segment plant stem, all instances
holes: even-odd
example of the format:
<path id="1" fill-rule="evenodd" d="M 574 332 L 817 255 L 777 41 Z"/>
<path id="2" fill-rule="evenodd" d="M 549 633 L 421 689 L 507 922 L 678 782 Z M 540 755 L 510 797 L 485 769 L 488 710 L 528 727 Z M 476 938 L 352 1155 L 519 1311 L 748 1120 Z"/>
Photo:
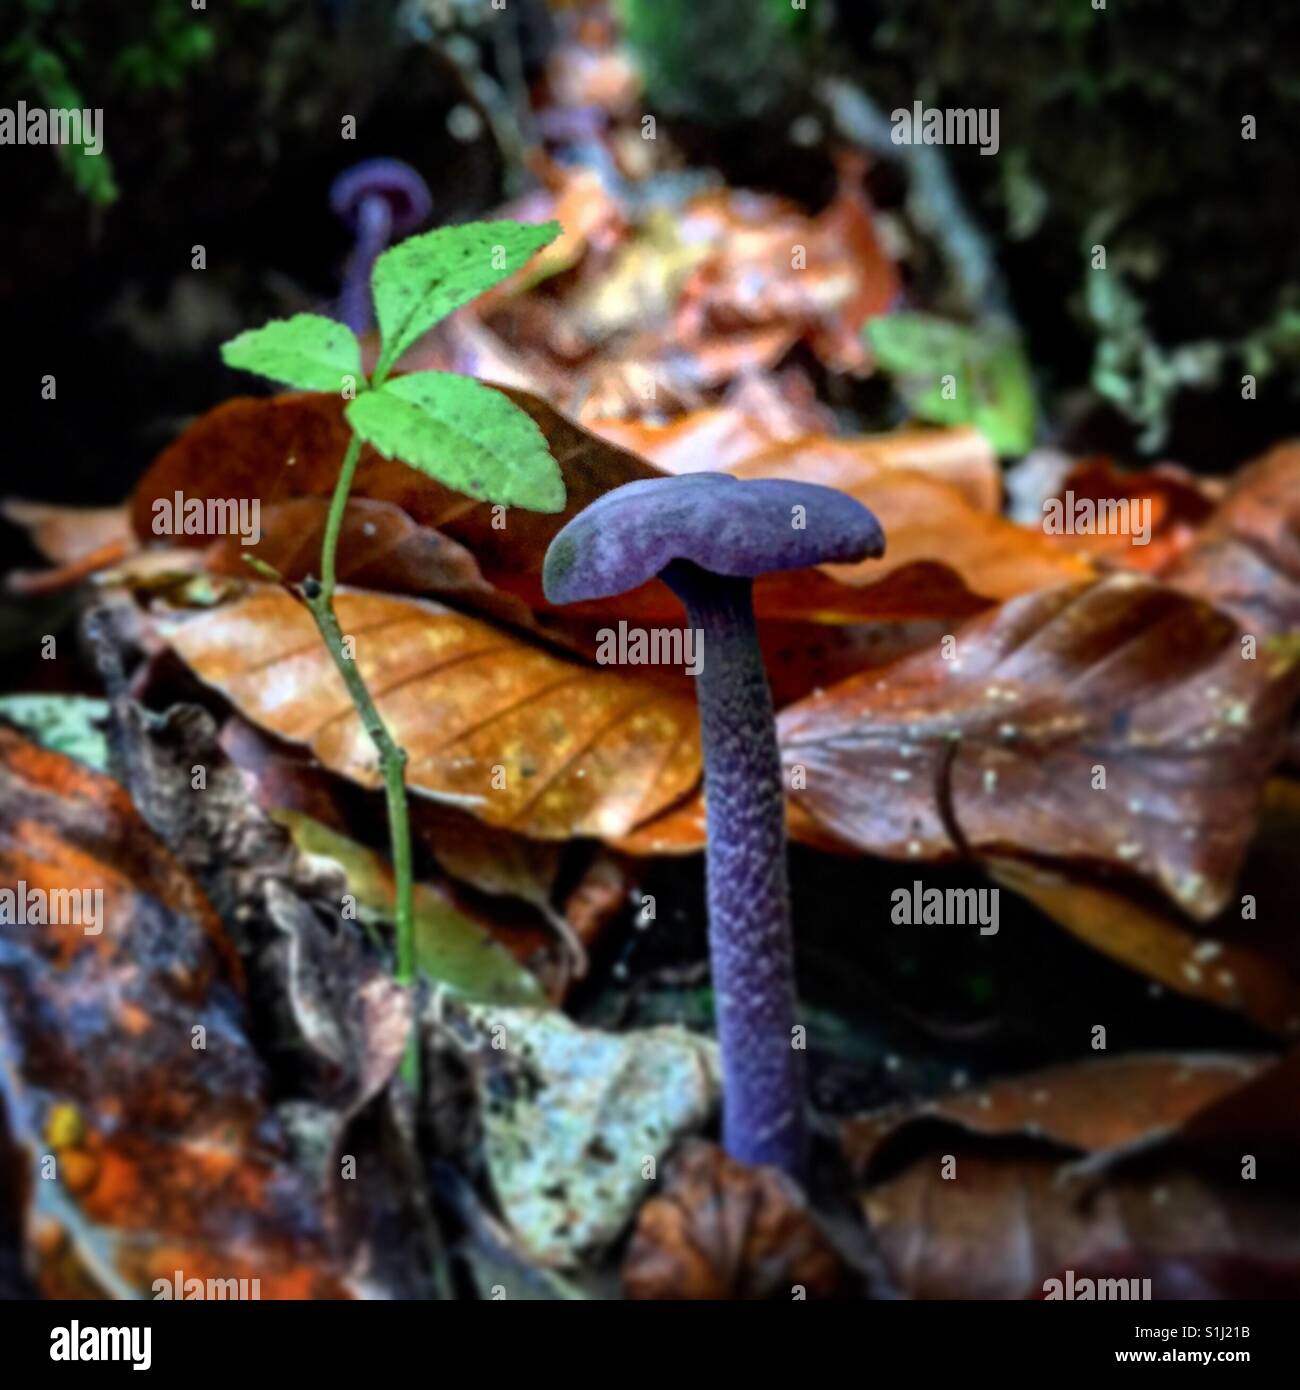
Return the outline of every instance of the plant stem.
<path id="1" fill-rule="evenodd" d="M 336 553 L 346 506 L 361 451 L 361 439 L 354 434 L 344 457 L 329 508 L 322 548 L 320 582 L 308 581 L 303 586 L 304 599 L 378 756 L 384 782 L 395 885 L 396 982 L 409 988 L 414 982 L 413 875 L 409 814 L 405 786 L 406 752 L 394 740 L 372 698 L 356 663 L 345 654 L 343 636 L 333 604 L 336 585 Z M 414 1088 L 419 1084 L 418 1030 L 413 1026 L 402 1066 L 402 1075 Z"/>

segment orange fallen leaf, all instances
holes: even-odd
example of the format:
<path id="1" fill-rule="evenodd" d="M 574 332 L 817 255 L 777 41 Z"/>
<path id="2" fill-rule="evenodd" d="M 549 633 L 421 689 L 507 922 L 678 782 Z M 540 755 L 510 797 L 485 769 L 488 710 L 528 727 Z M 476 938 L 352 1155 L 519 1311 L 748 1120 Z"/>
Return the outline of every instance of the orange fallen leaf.
<path id="1" fill-rule="evenodd" d="M 583 417 L 591 431 L 673 474 L 708 470 L 744 473 L 747 462 L 773 451 L 766 465 L 771 471 L 752 476 L 779 476 L 819 482 L 848 492 L 877 480 L 880 468 L 907 468 L 951 485 L 978 511 L 997 513 L 1001 503 L 1001 478 L 996 455 L 980 432 L 966 426 L 950 429 L 907 429 L 888 434 L 843 438 L 808 436 L 778 437 L 751 416 L 731 407 L 716 407 L 684 414 L 664 424 Z"/>
<path id="2" fill-rule="evenodd" d="M 6 1118 L 18 1155 L 54 1157 L 53 1172 L 33 1168 L 22 1189 L 38 1281 L 46 1296 L 148 1296 L 158 1278 L 261 1278 L 261 1297 L 349 1297 L 341 1260 L 326 1234 L 319 1193 L 288 1161 L 288 1141 L 270 1106 L 268 1077 L 248 1041 L 237 987 L 243 979 L 239 960 L 204 893 L 158 840 L 117 783 L 0 728 L 0 870 L 5 881 L 37 890 L 102 893 L 102 914 L 95 926 L 0 924 L 0 1070 L 5 1075 Z M 195 1039 L 209 1038 L 217 1050 L 204 1062 Z"/>
<path id="3" fill-rule="evenodd" d="M 967 492 L 921 473 L 912 464 L 894 465 L 907 458 L 910 440 L 900 452 L 866 439 L 857 441 L 813 440 L 775 446 L 726 470 L 742 478 L 794 478 L 840 489 L 867 505 L 881 521 L 888 541 L 885 557 L 856 566 L 827 566 L 827 573 L 848 584 L 878 585 L 911 566 L 925 564 L 955 573 L 969 594 L 985 600 L 1000 599 L 1087 577 L 1093 572 L 1089 563 L 1049 544 L 1045 537 L 972 505 Z M 985 502 L 988 491 L 976 472 L 964 486 Z M 938 616 L 943 610 L 935 605 L 929 615 Z"/>
<path id="4" fill-rule="evenodd" d="M 480 799 L 471 809 L 483 821 L 542 839 L 621 835 L 687 793 L 698 779 L 700 766 L 694 705 L 645 681 L 563 660 L 476 620 L 430 603 L 343 591 L 336 602 L 343 633 L 355 639 L 357 663 L 395 737 L 408 753 L 407 783 L 416 791 Z M 374 751 L 307 611 L 282 590 L 265 588 L 232 605 L 170 626 L 168 634 L 174 648 L 202 679 L 222 690 L 246 718 L 285 739 L 309 746 L 322 763 L 368 787 L 379 784 Z"/>
<path id="5" fill-rule="evenodd" d="M 1051 543 L 1085 557 L 1103 568 L 1118 568 L 1156 574 L 1178 558 L 1191 543 L 1198 526 L 1214 511 L 1216 487 L 1171 463 L 1137 471 L 1122 471 L 1104 456 L 1079 461 L 1065 471 L 1052 496 L 1042 498 L 1043 514 L 1034 521 Z"/>

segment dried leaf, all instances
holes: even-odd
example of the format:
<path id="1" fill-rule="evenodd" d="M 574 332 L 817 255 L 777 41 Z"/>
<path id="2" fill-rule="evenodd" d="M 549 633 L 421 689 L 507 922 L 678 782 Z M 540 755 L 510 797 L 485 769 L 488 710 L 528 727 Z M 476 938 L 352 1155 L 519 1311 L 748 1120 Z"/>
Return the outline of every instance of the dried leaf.
<path id="1" fill-rule="evenodd" d="M 1136 1054 L 1061 1065 L 913 1104 L 846 1121 L 841 1128 L 841 1142 L 847 1159 L 859 1179 L 890 1163 L 889 1151 L 919 1127 L 940 1119 L 976 1135 L 1036 1138 L 1083 1152 L 1126 1147 L 1157 1132 L 1171 1132 L 1194 1114 L 1235 1091 L 1267 1069 L 1269 1059 L 1259 1056 Z"/>
<path id="2" fill-rule="evenodd" d="M 1135 472 L 1122 472 L 1107 458 L 1081 460 L 1066 475 L 1054 499 L 1061 517 L 1071 529 L 1058 532 L 1042 527 L 1051 541 L 1102 564 L 1156 574 L 1177 559 L 1190 545 L 1197 529 L 1213 511 L 1215 503 L 1208 484 L 1170 463 Z"/>
<path id="3" fill-rule="evenodd" d="M 339 581 L 370 590 L 447 598 L 517 626 L 531 626 L 530 610 L 486 583 L 471 553 L 445 535 L 418 525 L 398 507 L 390 503 L 362 499 L 348 502 L 338 540 L 335 569 Z M 261 514 L 261 535 L 257 545 L 246 545 L 239 536 L 224 537 L 212 543 L 203 558 L 209 572 L 247 579 L 253 574 L 243 556 L 251 554 L 275 570 L 288 583 L 319 573 L 322 541 L 330 502 L 324 496 L 299 498 L 265 507 Z"/>
<path id="4" fill-rule="evenodd" d="M 1258 1182 L 1242 1182 L 1240 1153 L 1257 1130 L 1257 1107 L 1268 1101 L 1259 1057 L 1127 1057 L 1078 1063 L 1001 1082 L 972 1096 L 949 1096 L 888 1116 L 852 1121 L 846 1128 L 846 1148 L 860 1183 L 863 1211 L 894 1278 L 913 1297 L 1004 1298 L 1044 1297 L 1050 1277 L 1127 1265 L 1130 1277 L 1150 1277 L 1152 1264 L 1204 1270 L 1276 1286 L 1279 1270 L 1294 1269 L 1300 1247 L 1300 1223 L 1285 1155 L 1266 1162 Z M 1233 1132 L 1226 1163 L 1197 1124 L 1208 1123 L 1218 1146 Z M 1233 1106 L 1237 1094 L 1253 1097 L 1248 1106 Z"/>
<path id="5" fill-rule="evenodd" d="M 1025 596 L 973 621 L 958 634 L 951 660 L 941 650 L 916 654 L 878 673 L 867 672 L 788 708 L 778 718 L 785 762 L 805 768 L 807 789 L 794 793 L 801 807 L 832 834 L 877 854 L 916 861 L 957 853 L 953 827 L 974 851 L 1019 851 L 1111 865 L 1146 876 L 1193 916 L 1207 918 L 1223 906 L 1250 838 L 1264 780 L 1277 755 L 1293 681 L 1268 678 L 1260 663 L 1243 661 L 1234 623 L 1208 606 L 1135 576 L 1121 575 Z"/>
<path id="6" fill-rule="evenodd" d="M 877 586 L 913 566 L 926 564 L 925 579 L 906 574 L 900 577 L 921 586 L 915 616 L 940 616 L 945 600 L 933 601 L 929 589 L 943 585 L 947 575 L 955 574 L 969 594 L 985 600 L 1002 599 L 1090 576 L 1091 566 L 1048 542 L 1045 537 L 971 505 L 968 494 L 987 500 L 986 485 L 967 482 L 961 490 L 918 472 L 905 449 L 900 455 L 873 438 L 856 441 L 816 440 L 776 446 L 727 470 L 742 478 L 793 478 L 838 488 L 866 504 L 882 522 L 888 542 L 885 557 L 855 566 L 828 566 L 826 572 L 846 583 Z"/>
<path id="7" fill-rule="evenodd" d="M 1300 444 L 1281 444 L 1237 474 L 1218 510 L 1198 533 L 1190 549 L 1167 570 L 1164 577 L 1171 585 L 1208 599 L 1239 618 L 1245 631 L 1261 639 L 1290 633 L 1300 626 Z"/>
<path id="8" fill-rule="evenodd" d="M 157 457 L 130 501 L 135 534 L 148 541 L 155 502 L 170 503 L 178 491 L 187 499 L 259 499 L 263 508 L 295 498 L 330 496 L 349 437 L 340 399 L 325 394 L 293 394 L 266 399 L 236 398 L 205 414 Z M 539 399 L 522 392 L 503 391 L 539 426 L 561 471 L 568 499 L 565 511 L 554 515 L 511 510 L 506 526 L 494 508 L 442 487 L 399 462 L 363 449 L 351 496 L 396 504 L 418 525 L 442 532 L 469 549 L 488 582 L 538 607 L 542 602 L 540 568 L 547 545 L 563 524 L 598 496 L 621 483 L 658 475 L 652 466 L 596 438 Z M 210 544 L 213 537 L 173 538 L 178 543 Z"/>
<path id="9" fill-rule="evenodd" d="M 259 1278 L 262 1298 L 347 1296 L 347 1285 L 325 1229 L 317 1195 L 288 1162 L 286 1137 L 269 1108 L 267 1076 L 247 1040 L 242 1006 L 228 984 L 241 979 L 237 960 L 204 894 L 140 819 L 119 785 L 0 729 L 0 853 L 4 881 L 46 891 L 83 889 L 104 894 L 96 935 L 74 925 L 0 925 L 0 1061 L 8 1123 L 30 1164 L 28 1222 L 41 1287 L 48 1296 L 148 1295 L 154 1280 L 185 1277 Z M 42 1154 L 54 1155 L 56 1180 L 48 1181 L 39 1168 Z M 197 1036 L 208 1038 L 208 1050 L 195 1050 Z"/>
<path id="10" fill-rule="evenodd" d="M 845 1270 L 835 1250 L 812 1219 L 796 1186 L 774 1168 L 752 1168 L 731 1159 L 714 1145 L 694 1140 L 677 1151 L 666 1172 L 663 1189 L 642 1207 L 622 1268 L 624 1293 L 631 1299 L 780 1300 L 833 1297 L 845 1284 Z"/>
<path id="11" fill-rule="evenodd" d="M 356 641 L 356 660 L 382 714 L 408 755 L 408 784 L 432 794 L 482 798 L 472 809 L 485 822 L 543 839 L 620 835 L 676 800 L 697 782 L 700 767 L 694 708 L 691 702 L 637 679 L 561 660 L 485 624 L 433 604 L 340 591 L 337 604 L 342 631 Z M 306 610 L 281 590 L 267 588 L 235 604 L 172 626 L 168 636 L 177 651 L 202 679 L 222 690 L 244 716 L 280 737 L 308 746 L 324 764 L 367 787 L 379 782 L 373 748 Z"/>

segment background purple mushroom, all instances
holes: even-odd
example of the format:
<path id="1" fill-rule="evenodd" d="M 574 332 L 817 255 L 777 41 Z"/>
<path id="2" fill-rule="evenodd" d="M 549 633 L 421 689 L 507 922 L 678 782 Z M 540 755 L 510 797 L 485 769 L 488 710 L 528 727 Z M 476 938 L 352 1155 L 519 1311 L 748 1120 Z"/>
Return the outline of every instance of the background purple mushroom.
<path id="1" fill-rule="evenodd" d="M 771 697 L 762 661 L 752 602 L 752 579 L 764 573 L 835 561 L 853 561 L 883 553 L 884 535 L 875 517 L 854 499 L 827 487 L 776 480 L 740 481 L 726 474 L 698 473 L 631 483 L 603 496 L 564 526 L 548 548 L 542 581 L 549 601 L 568 603 L 614 596 L 659 575 L 676 592 L 703 641 L 703 663 L 697 681 L 705 770 L 708 833 L 707 876 L 711 964 L 724 1077 L 723 1143 L 734 1158 L 799 1174 L 807 1155 L 803 1052 L 794 1047 L 795 997 L 786 856 L 783 782 Z"/>
<path id="2" fill-rule="evenodd" d="M 411 165 L 393 158 L 371 158 L 353 166 L 335 178 L 330 191 L 330 207 L 351 228 L 356 240 L 348 261 L 337 316 L 355 332 L 361 333 L 373 326 L 373 307 L 370 284 L 371 272 L 376 258 L 391 244 L 413 233 L 430 217 L 433 199 L 422 176 Z"/>

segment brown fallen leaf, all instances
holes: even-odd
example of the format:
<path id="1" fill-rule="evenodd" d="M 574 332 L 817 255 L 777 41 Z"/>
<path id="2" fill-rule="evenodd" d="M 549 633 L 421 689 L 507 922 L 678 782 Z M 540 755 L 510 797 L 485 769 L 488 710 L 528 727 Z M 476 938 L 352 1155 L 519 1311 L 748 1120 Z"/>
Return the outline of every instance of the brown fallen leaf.
<path id="1" fill-rule="evenodd" d="M 1002 1299 L 1042 1298 L 1051 1291 L 1046 1281 L 1068 1270 L 1108 1269 L 1117 1258 L 1135 1260 L 1134 1277 L 1149 1276 L 1147 1261 L 1175 1261 L 1195 1266 L 1214 1259 L 1240 1260 L 1239 1284 L 1293 1285 L 1300 1246 L 1300 1223 L 1293 1191 L 1270 1188 L 1252 1192 L 1250 1182 L 1233 1186 L 1172 1165 L 1153 1175 L 1126 1174 L 1082 1195 L 1062 1185 L 1060 1158 L 1032 1152 L 990 1153 L 970 1142 L 951 1137 L 941 1152 L 933 1151 L 890 1181 L 868 1189 L 861 1198 L 864 1215 L 896 1283 L 913 1298 Z M 951 1180 L 941 1175 L 948 1157 Z"/>
<path id="2" fill-rule="evenodd" d="M 158 456 L 130 499 L 135 534 L 148 541 L 154 502 L 182 493 L 186 499 L 259 499 L 264 510 L 295 498 L 330 496 L 349 437 L 340 399 L 326 393 L 302 393 L 264 399 L 236 397 L 204 415 Z M 367 447 L 362 453 L 351 497 L 390 503 L 400 508 L 416 525 L 440 532 L 471 552 L 487 582 L 537 607 L 542 603 L 540 569 L 546 546 L 563 524 L 605 491 L 624 482 L 657 475 L 654 467 L 588 433 L 539 399 L 522 392 L 503 391 L 538 423 L 564 476 L 568 499 L 564 513 L 553 514 L 498 509 L 442 487 L 399 461 L 382 458 Z M 211 544 L 211 535 L 170 538 L 177 543 Z"/>
<path id="3" fill-rule="evenodd" d="M 888 434 L 843 438 L 802 434 L 777 436 L 751 416 L 732 407 L 715 407 L 686 414 L 661 425 L 632 420 L 583 419 L 596 434 L 674 474 L 711 470 L 743 473 L 747 462 L 770 454 L 760 476 L 777 476 L 819 482 L 849 492 L 877 481 L 880 468 L 906 468 L 951 485 L 977 510 L 997 514 L 1001 503 L 1001 478 L 996 455 L 982 434 L 969 426 L 946 429 L 907 429 Z"/>
<path id="4" fill-rule="evenodd" d="M 1162 574 L 1169 584 L 1209 600 L 1240 619 L 1244 631 L 1261 639 L 1284 635 L 1300 628 L 1300 443 L 1282 443 L 1235 475 L 1219 508 L 1198 533 L 1189 549 Z"/>
<path id="5" fill-rule="evenodd" d="M 45 558 L 58 565 L 68 565 L 111 547 L 121 547 L 123 552 L 133 544 L 129 517 L 124 507 L 80 508 L 8 498 L 0 502 L 0 516 L 28 533 L 33 545 Z"/>
<path id="6" fill-rule="evenodd" d="M 797 1187 L 773 1168 L 752 1168 L 730 1159 L 717 1146 L 693 1139 L 680 1147 L 669 1162 L 662 1190 L 643 1205 L 622 1266 L 623 1291 L 631 1299 L 766 1300 L 833 1297 L 846 1283 L 843 1263 L 811 1217 Z"/>
<path id="7" fill-rule="evenodd" d="M 9 1131 L 29 1166 L 26 1227 L 40 1287 L 47 1296 L 150 1296 L 155 1279 L 259 1277 L 262 1298 L 347 1297 L 350 1290 L 314 1187 L 289 1163 L 287 1137 L 270 1109 L 268 1077 L 246 1038 L 242 1003 L 230 986 L 242 978 L 237 959 L 203 893 L 147 827 L 117 784 L 0 728 L 0 857 L 5 881 L 38 890 L 102 893 L 102 914 L 92 935 L 83 926 L 0 924 L 0 1065 Z M 43 1155 L 53 1155 L 55 1180 L 41 1170 Z"/>
<path id="8" fill-rule="evenodd" d="M 987 860 L 984 867 L 996 882 L 1024 896 L 1054 921 L 1091 946 L 1182 995 L 1243 1013 L 1259 1026 L 1281 1037 L 1300 1033 L 1300 941 L 1294 931 L 1292 905 L 1300 885 L 1294 847 L 1300 828 L 1300 786 L 1276 777 L 1265 788 L 1259 828 L 1251 842 L 1239 877 L 1238 892 L 1213 919 L 1194 925 L 1167 904 L 1122 878 L 1052 872 L 1036 864 L 1002 858 Z"/>
<path id="9" fill-rule="evenodd" d="M 888 541 L 885 557 L 856 566 L 826 566 L 826 572 L 849 584 L 878 585 L 914 565 L 929 565 L 938 577 L 944 570 L 957 574 L 968 593 L 984 600 L 1002 599 L 1090 576 L 1094 572 L 1086 561 L 1050 544 L 1044 536 L 972 505 L 970 495 L 987 502 L 987 489 L 974 474 L 961 490 L 900 461 L 909 455 L 883 452 L 875 441 L 811 440 L 776 446 L 727 470 L 742 478 L 794 478 L 837 488 L 865 503 L 880 519 Z"/>
<path id="10" fill-rule="evenodd" d="M 818 622 L 857 622 L 967 616 L 997 598 L 1091 574 L 1086 563 L 991 513 L 976 511 L 959 491 L 906 467 L 882 463 L 870 452 L 844 454 L 833 440 L 804 452 L 799 444 L 766 451 L 733 469 L 744 476 L 798 476 L 849 488 L 881 516 L 890 538 L 887 558 L 859 567 L 834 567 L 816 580 L 806 574 L 767 576 L 757 584 L 756 601 L 760 616 Z M 416 526 L 438 532 L 470 551 L 486 583 L 537 612 L 553 612 L 541 593 L 540 568 L 547 545 L 564 521 L 602 493 L 629 481 L 661 475 L 655 465 L 597 437 L 525 392 L 505 392 L 537 420 L 565 477 L 569 503 L 559 516 L 514 510 L 507 514 L 445 489 L 398 463 L 363 450 L 353 497 L 398 506 Z M 188 498 L 259 498 L 265 513 L 294 498 L 329 496 L 347 438 L 339 400 L 322 393 L 230 401 L 203 417 L 160 455 L 137 489 L 130 505 L 137 532 L 147 538 L 153 502 L 181 493 Z M 564 618 L 680 623 L 681 607 L 658 580 L 613 601 L 563 609 Z M 233 564 L 234 545 L 221 548 L 223 568 Z"/>
<path id="11" fill-rule="evenodd" d="M 1067 1064 L 993 1082 L 971 1089 L 845 1121 L 839 1130 L 845 1156 L 858 1178 L 867 1178 L 877 1165 L 888 1165 L 890 1146 L 897 1146 L 909 1130 L 939 1118 L 984 1137 L 1016 1135 L 1045 1140 L 1083 1152 L 1125 1147 L 1156 1132 L 1171 1132 L 1195 1113 L 1234 1092 L 1269 1068 L 1270 1059 L 1264 1056 L 1137 1054 Z"/>
<path id="12" fill-rule="evenodd" d="M 529 609 L 486 583 L 473 556 L 463 546 L 434 530 L 417 525 L 404 511 L 390 503 L 360 498 L 347 503 L 338 539 L 336 574 L 341 582 L 376 591 L 446 598 L 501 621 L 524 627 L 533 626 Z M 247 579 L 253 573 L 243 556 L 252 555 L 278 572 L 287 583 L 319 573 L 321 549 L 330 500 L 322 496 L 298 498 L 266 507 L 261 514 L 261 537 L 255 546 L 234 535 L 215 540 L 204 554 L 205 568 L 214 573 Z"/>
<path id="13" fill-rule="evenodd" d="M 416 792 L 480 798 L 472 812 L 487 823 L 541 839 L 622 835 L 693 788 L 701 771 L 693 702 L 635 678 L 566 661 L 473 619 L 430 603 L 341 591 L 336 604 L 343 632 L 356 641 L 356 659 L 383 717 L 408 755 L 408 783 Z M 246 718 L 287 740 L 307 745 L 324 764 L 367 787 L 379 784 L 374 751 L 307 611 L 280 589 L 264 589 L 235 604 L 168 627 L 169 641 L 200 678 L 220 689 Z"/>
<path id="14" fill-rule="evenodd" d="M 1162 1288 L 1175 1284 L 1177 1271 L 1217 1270 L 1235 1286 L 1275 1285 L 1300 1257 L 1300 1215 L 1286 1154 L 1266 1158 L 1258 1181 L 1242 1181 L 1240 1153 L 1254 1145 L 1255 1109 L 1269 1094 L 1258 1090 L 1269 1066 L 1256 1057 L 1155 1056 L 1083 1062 L 996 1083 L 969 1096 L 949 1096 L 885 1116 L 852 1121 L 844 1129 L 847 1156 L 860 1184 L 862 1209 L 894 1279 L 913 1298 L 1040 1298 L 1052 1292 L 1046 1282 L 1066 1270 L 1101 1272 L 1127 1266 L 1126 1277 L 1152 1277 L 1158 1265 Z M 1196 1130 L 1200 1117 L 1219 1114 L 1212 1144 Z M 1253 1095 L 1249 1116 L 1229 1110 L 1237 1093 Z"/>
<path id="15" fill-rule="evenodd" d="M 38 572 L 12 571 L 6 578 L 6 585 L 14 594 L 35 595 L 60 591 L 109 566 L 118 563 L 138 548 L 125 507 L 79 508 L 9 498 L 0 502 L 0 516 L 26 532 L 33 545 L 55 568 Z"/>
<path id="16" fill-rule="evenodd" d="M 675 318 L 676 337 L 687 349 L 713 331 L 739 325 L 780 324 L 798 331 L 830 369 L 866 375 L 872 363 L 861 334 L 867 320 L 890 309 L 900 290 L 897 271 L 884 252 L 875 233 L 871 208 L 862 186 L 865 163 L 858 155 L 841 160 L 837 195 L 821 213 L 811 218 L 795 205 L 773 196 L 732 189 L 711 190 L 690 200 L 681 210 L 680 235 L 688 245 L 707 247 L 710 253 L 685 284 Z M 795 247 L 803 249 L 802 267 L 794 267 Z"/>
<path id="17" fill-rule="evenodd" d="M 1174 561 L 1190 546 L 1197 529 L 1214 512 L 1215 498 L 1212 485 L 1176 465 L 1167 463 L 1139 471 L 1121 471 L 1106 457 L 1083 459 L 1068 470 L 1055 499 L 1062 517 L 1073 526 L 1081 514 L 1087 520 L 1090 506 L 1105 518 L 1112 503 L 1124 507 L 1117 515 L 1128 523 L 1126 529 L 1106 523 L 1089 532 L 1043 530 L 1050 541 L 1105 566 L 1157 574 Z M 1145 541 L 1135 539 L 1144 531 Z"/>
<path id="18" fill-rule="evenodd" d="M 1015 851 L 1115 866 L 1150 879 L 1193 917 L 1208 918 L 1223 907 L 1250 839 L 1266 775 L 1279 754 L 1284 720 L 1295 688 L 1294 671 L 1243 660 L 1234 622 L 1207 605 L 1135 575 L 1123 574 L 1017 598 L 962 628 L 950 650 L 927 651 L 815 694 L 780 713 L 779 724 L 785 766 L 802 768 L 807 788 L 792 793 L 804 810 L 835 836 L 885 857 L 918 860 L 946 857 L 967 849 L 980 853 Z"/>
<path id="19" fill-rule="evenodd" d="M 987 864 L 992 879 L 1022 896 L 1086 943 L 1180 994 L 1242 1013 L 1277 1036 L 1300 1034 L 1300 977 L 1284 967 L 1268 937 L 1252 931 L 1254 923 L 1245 923 L 1236 940 L 1224 940 L 1216 933 L 1197 934 L 1169 912 L 1142 905 L 1133 895 L 1048 872 L 1030 865 L 1000 858 Z"/>

